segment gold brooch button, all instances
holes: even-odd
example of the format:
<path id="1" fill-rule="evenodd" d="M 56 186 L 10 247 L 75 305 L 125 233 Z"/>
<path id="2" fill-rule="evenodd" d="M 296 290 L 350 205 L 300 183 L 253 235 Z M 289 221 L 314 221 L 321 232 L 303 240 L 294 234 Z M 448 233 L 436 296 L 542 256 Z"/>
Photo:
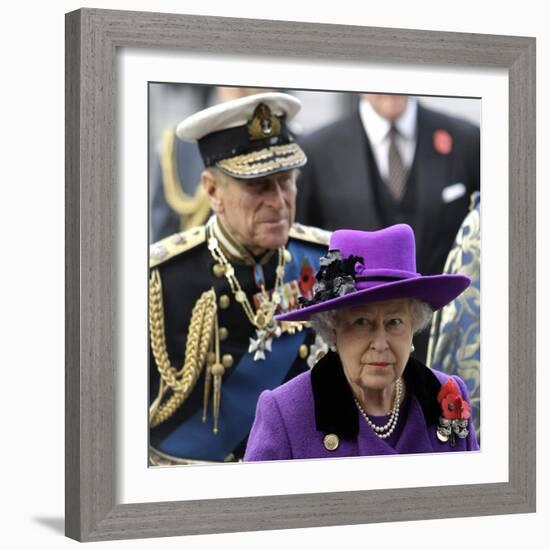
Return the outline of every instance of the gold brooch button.
<path id="1" fill-rule="evenodd" d="M 339 444 L 339 437 L 335 434 L 327 434 L 324 438 L 323 440 L 324 446 L 327 450 L 332 451 L 336 450 L 338 448 Z"/>
<path id="2" fill-rule="evenodd" d="M 307 345 L 303 344 L 302 344 L 299 349 L 299 356 L 301 359 L 305 359 L 308 355 L 309 350 Z"/>
<path id="3" fill-rule="evenodd" d="M 225 309 L 230 306 L 230 300 L 229 296 L 224 294 L 225 295 L 221 295 L 219 299 L 219 304 L 220 308 Z"/>
<path id="4" fill-rule="evenodd" d="M 283 254 L 285 263 L 290 263 L 292 259 L 292 256 L 290 252 L 286 249 L 285 249 Z"/>
<path id="5" fill-rule="evenodd" d="M 223 340 L 227 339 L 229 333 L 228 332 L 227 328 L 223 327 L 220 327 L 219 330 L 219 337 L 221 341 L 225 341 Z"/>

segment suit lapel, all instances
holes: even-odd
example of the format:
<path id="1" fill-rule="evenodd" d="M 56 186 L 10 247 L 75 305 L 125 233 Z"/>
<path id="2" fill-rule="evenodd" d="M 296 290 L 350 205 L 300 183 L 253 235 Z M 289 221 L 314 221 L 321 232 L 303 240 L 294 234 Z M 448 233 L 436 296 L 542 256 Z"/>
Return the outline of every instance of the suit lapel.
<path id="1" fill-rule="evenodd" d="M 416 210 L 415 231 L 417 247 L 417 260 L 423 257 L 431 249 L 430 228 L 440 227 L 441 205 L 441 196 L 445 183 L 448 179 L 448 162 L 446 156 L 438 153 L 434 148 L 433 139 L 436 128 L 430 114 L 426 109 L 418 105 L 418 134 L 416 150 L 410 177 L 415 177 L 417 190 L 416 197 L 417 204 Z"/>
<path id="2" fill-rule="evenodd" d="M 376 203 L 373 191 L 373 177 L 372 170 L 377 168 L 372 167 L 368 161 L 368 141 L 358 112 L 346 121 L 349 126 L 339 139 L 339 152 L 337 158 L 341 159 L 342 174 L 339 178 L 339 183 L 342 187 L 343 192 L 347 192 L 357 206 L 346 212 L 346 217 L 350 222 L 349 228 L 360 228 L 364 230 L 375 230 L 380 228 L 382 222 L 376 209 Z"/>

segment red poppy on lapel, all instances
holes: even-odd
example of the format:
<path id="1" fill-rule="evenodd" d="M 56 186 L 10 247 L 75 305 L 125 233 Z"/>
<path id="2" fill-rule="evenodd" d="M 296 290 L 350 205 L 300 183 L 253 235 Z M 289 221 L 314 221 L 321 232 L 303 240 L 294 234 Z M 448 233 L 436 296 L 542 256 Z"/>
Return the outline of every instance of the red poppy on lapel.
<path id="1" fill-rule="evenodd" d="M 444 418 L 451 420 L 468 419 L 471 415 L 469 404 L 461 397 L 460 392 L 454 381 L 450 378 L 441 388 L 438 394 L 438 400 L 442 408 L 442 414 Z"/>
<path id="2" fill-rule="evenodd" d="M 433 145 L 435 150 L 439 153 L 443 155 L 449 154 L 452 150 L 453 144 L 453 140 L 451 134 L 445 130 L 439 129 L 434 132 L 433 137 Z"/>

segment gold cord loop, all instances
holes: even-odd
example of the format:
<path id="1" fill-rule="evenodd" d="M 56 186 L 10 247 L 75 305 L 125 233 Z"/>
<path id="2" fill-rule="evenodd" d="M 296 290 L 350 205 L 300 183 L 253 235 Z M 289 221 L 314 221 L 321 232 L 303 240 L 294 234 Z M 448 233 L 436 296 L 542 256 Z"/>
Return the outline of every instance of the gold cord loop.
<path id="1" fill-rule="evenodd" d="M 171 128 L 164 131 L 163 138 L 163 146 L 161 158 L 161 165 L 164 191 L 167 202 L 173 210 L 179 214 L 181 219 L 181 229 L 183 230 L 200 225 L 207 219 L 210 208 L 207 195 L 200 183 L 196 187 L 195 195 L 191 196 L 184 192 L 183 187 L 177 172 L 176 143 L 175 131 Z"/>
<path id="2" fill-rule="evenodd" d="M 151 346 L 156 365 L 161 379 L 158 396 L 150 407 L 150 424 L 152 428 L 157 426 L 172 416 L 192 391 L 205 364 L 208 351 L 213 335 L 216 313 L 216 302 L 215 291 L 211 289 L 203 293 L 193 308 L 187 336 L 185 357 L 183 366 L 179 371 L 171 366 L 166 346 L 164 319 L 164 311 L 162 297 L 162 285 L 159 272 L 156 268 L 151 274 L 150 281 L 150 332 Z M 165 399 L 168 389 L 173 393 L 166 401 Z"/>

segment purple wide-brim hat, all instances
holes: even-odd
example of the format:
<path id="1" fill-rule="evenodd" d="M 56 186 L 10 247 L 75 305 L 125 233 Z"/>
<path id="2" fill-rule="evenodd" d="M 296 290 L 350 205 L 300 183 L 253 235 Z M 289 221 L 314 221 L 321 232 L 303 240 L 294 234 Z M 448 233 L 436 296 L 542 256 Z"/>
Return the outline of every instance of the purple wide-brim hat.
<path id="1" fill-rule="evenodd" d="M 383 301 L 404 298 L 414 298 L 427 302 L 434 311 L 446 305 L 459 295 L 470 285 L 471 281 L 467 276 L 458 274 L 445 274 L 424 276 L 416 272 L 415 238 L 411 227 L 405 224 L 399 224 L 377 231 L 338 230 L 332 233 L 329 245 L 329 253 L 321 259 L 313 297 L 300 309 L 276 316 L 276 321 L 307 321 L 315 313 Z"/>

